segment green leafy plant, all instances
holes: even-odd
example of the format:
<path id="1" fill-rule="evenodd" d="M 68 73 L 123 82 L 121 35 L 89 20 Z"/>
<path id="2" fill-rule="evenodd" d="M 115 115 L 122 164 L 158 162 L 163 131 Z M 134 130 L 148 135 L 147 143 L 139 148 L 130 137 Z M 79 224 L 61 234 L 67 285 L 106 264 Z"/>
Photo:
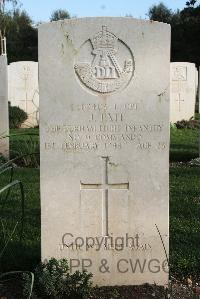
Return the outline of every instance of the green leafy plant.
<path id="1" fill-rule="evenodd" d="M 33 289 L 34 281 L 34 274 L 30 272 L 24 272 L 22 273 L 23 283 L 24 288 L 23 291 L 23 297 L 29 299 L 31 298 Z"/>
<path id="2" fill-rule="evenodd" d="M 0 298 L 9 298 L 12 296 L 11 298 L 20 299 L 29 299 L 31 298 L 34 281 L 34 277 L 33 273 L 26 271 L 25 272 L 21 271 L 11 271 L 13 272 L 4 273 L 0 275 Z"/>
<path id="3" fill-rule="evenodd" d="M 70 273 L 68 263 L 66 259 L 57 260 L 53 258 L 48 261 L 49 262 L 42 263 L 37 267 L 35 271 L 35 275 L 34 296 L 37 296 L 39 298 L 49 298 L 53 299 L 68 298 L 86 299 L 90 296 L 92 289 L 92 284 L 91 280 L 92 274 L 85 271 L 81 272 L 77 271 L 72 274 Z"/>
<path id="4" fill-rule="evenodd" d="M 27 120 L 28 116 L 28 114 L 24 111 L 18 107 L 14 106 L 11 106 L 9 101 L 9 121 L 10 129 L 19 128 L 20 128 L 23 123 Z"/>
<path id="5" fill-rule="evenodd" d="M 123 298 L 120 295 L 119 291 L 114 287 L 94 287 L 92 297 L 90 298 L 95 299 L 103 299 L 107 298 L 112 299 L 118 299 Z"/>

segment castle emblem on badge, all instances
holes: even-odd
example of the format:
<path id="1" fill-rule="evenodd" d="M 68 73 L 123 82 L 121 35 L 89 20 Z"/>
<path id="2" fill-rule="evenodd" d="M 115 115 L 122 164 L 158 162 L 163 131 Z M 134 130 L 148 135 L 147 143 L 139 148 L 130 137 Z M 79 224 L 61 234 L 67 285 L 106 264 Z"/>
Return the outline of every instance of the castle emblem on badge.
<path id="1" fill-rule="evenodd" d="M 78 62 L 74 66 L 76 73 L 82 84 L 84 84 L 89 89 L 98 93 L 108 94 L 116 91 L 126 87 L 132 78 L 134 70 L 134 61 L 132 53 L 130 49 L 120 40 L 112 33 L 108 31 L 107 26 L 102 26 L 102 30 L 95 35 L 83 45 L 91 48 L 91 52 L 89 54 L 89 58 L 91 55 L 90 63 L 87 62 L 81 62 L 81 58 L 84 61 L 85 57 L 80 54 L 78 58 Z M 89 42 L 90 46 L 87 46 Z"/>

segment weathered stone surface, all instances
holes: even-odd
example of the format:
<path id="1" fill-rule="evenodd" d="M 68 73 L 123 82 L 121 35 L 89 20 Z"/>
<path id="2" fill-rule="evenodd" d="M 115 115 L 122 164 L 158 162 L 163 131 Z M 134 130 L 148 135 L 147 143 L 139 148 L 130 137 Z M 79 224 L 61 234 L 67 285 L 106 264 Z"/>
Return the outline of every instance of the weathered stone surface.
<path id="1" fill-rule="evenodd" d="M 94 274 L 94 284 L 103 285 L 128 285 L 141 284 L 146 282 L 164 285 L 168 280 L 164 250 L 156 226 L 158 227 L 168 253 L 168 196 L 169 142 L 169 90 L 170 68 L 170 26 L 162 23 L 137 20 L 130 18 L 85 18 L 40 25 L 39 32 L 40 96 L 41 176 L 42 239 L 42 259 L 54 257 L 68 259 L 72 270 L 81 270 L 83 265 Z M 140 262 L 142 269 L 138 268 Z"/>
<path id="2" fill-rule="evenodd" d="M 199 106 L 198 96 L 199 80 L 199 74 L 198 69 L 199 68 L 195 67 L 195 111 L 200 111 L 198 110 Z"/>
<path id="3" fill-rule="evenodd" d="M 195 64 L 191 63 L 183 62 L 175 62 L 171 64 L 171 72 L 170 70 L 171 77 L 171 81 L 170 104 L 170 121 L 173 123 L 183 120 L 188 120 L 192 117 L 194 117 L 195 110 L 196 94 L 196 69 Z"/>
<path id="4" fill-rule="evenodd" d="M 199 71 L 198 74 L 199 72 L 198 81 L 198 98 L 199 110 L 198 110 L 200 114 L 200 66 L 198 70 Z"/>
<path id="5" fill-rule="evenodd" d="M 9 137 L 5 137 L 9 135 L 9 126 L 8 105 L 8 91 L 7 70 L 7 57 L 3 55 L 1 56 L 0 57 L 0 155 L 7 157 L 9 156 Z"/>
<path id="6" fill-rule="evenodd" d="M 38 63 L 31 61 L 21 61 L 19 62 L 15 62 L 10 64 L 8 68 L 8 76 L 9 96 L 9 100 L 12 106 L 17 106 L 24 110 L 28 115 L 28 119 L 23 123 L 23 127 L 34 127 L 38 125 L 39 121 L 39 99 L 38 76 Z"/>
<path id="7" fill-rule="evenodd" d="M 197 68 L 195 68 L 195 77 L 196 91 L 196 97 L 198 95 L 198 91 L 199 77 L 199 73 Z"/>

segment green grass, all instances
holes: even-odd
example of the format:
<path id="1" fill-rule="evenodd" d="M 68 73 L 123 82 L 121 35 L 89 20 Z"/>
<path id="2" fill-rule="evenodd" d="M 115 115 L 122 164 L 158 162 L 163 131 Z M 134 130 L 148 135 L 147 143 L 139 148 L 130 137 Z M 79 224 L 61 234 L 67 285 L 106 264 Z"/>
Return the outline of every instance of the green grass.
<path id="1" fill-rule="evenodd" d="M 195 119 L 200 121 L 200 114 L 198 113 L 195 114 Z"/>
<path id="2" fill-rule="evenodd" d="M 171 132 L 170 137 L 171 141 L 170 142 L 170 161 L 173 162 L 181 161 L 183 162 L 188 161 L 197 157 L 198 157 L 199 153 L 199 139 L 200 133 L 198 129 L 181 129 L 171 128 Z"/>
<path id="3" fill-rule="evenodd" d="M 39 167 L 39 129 L 13 129 L 11 130 L 10 131 L 10 159 L 13 159 L 20 156 L 24 156 L 23 158 L 16 161 L 15 163 L 20 166 L 27 167 Z M 27 154 L 31 154 L 29 155 L 27 157 Z"/>
<path id="4" fill-rule="evenodd" d="M 39 169 L 19 168 L 14 169 L 14 179 L 20 180 L 23 184 L 25 193 L 25 221 L 23 238 L 20 244 L 18 236 L 17 231 L 12 240 L 9 244 L 8 249 L 0 264 L 1 268 L 0 271 L 15 270 L 30 270 L 39 262 L 40 258 L 40 198 Z M 13 226 L 16 222 L 20 220 L 21 212 L 20 208 L 21 204 L 18 190 L 16 186 L 9 196 L 9 200 L 7 203 L 7 207 L 3 215 L 1 215 L 1 219 L 6 223 L 7 229 L 10 232 Z M 6 185 L 9 181 L 9 175 L 7 174 L 0 177 L 0 188 Z"/>
<path id="5" fill-rule="evenodd" d="M 28 129 L 10 129 L 10 134 L 11 138 L 13 141 L 16 140 L 21 139 L 19 140 L 26 139 L 26 136 L 31 135 L 36 135 L 32 137 L 36 139 L 34 140 L 38 140 L 39 133 L 39 129 L 37 128 L 30 128 Z"/>
<path id="6" fill-rule="evenodd" d="M 172 126 L 170 132 L 170 161 L 173 162 L 181 162 L 179 161 L 185 162 L 195 158 L 199 156 L 200 154 L 200 149 L 199 151 L 200 143 L 200 131 L 198 128 L 194 129 L 187 129 L 189 128 L 182 129 L 178 129 L 174 126 Z M 200 114 L 196 113 L 195 115 L 195 119 L 199 121 L 200 121 Z"/>
<path id="7" fill-rule="evenodd" d="M 170 258 L 173 274 L 176 274 L 181 277 L 191 275 L 200 277 L 200 167 L 185 167 L 175 167 L 170 169 Z"/>

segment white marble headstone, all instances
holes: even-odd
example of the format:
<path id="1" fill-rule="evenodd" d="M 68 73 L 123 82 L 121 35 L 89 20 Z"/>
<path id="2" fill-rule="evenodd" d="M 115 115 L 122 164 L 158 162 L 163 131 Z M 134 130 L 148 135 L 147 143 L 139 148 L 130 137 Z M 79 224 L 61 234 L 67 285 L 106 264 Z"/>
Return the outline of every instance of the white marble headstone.
<path id="1" fill-rule="evenodd" d="M 39 30 L 40 95 L 41 177 L 42 241 L 42 259 L 57 258 L 67 258 L 73 271 L 85 268 L 94 274 L 94 284 L 103 285 L 130 285 L 146 283 L 166 284 L 168 280 L 166 258 L 156 225 L 157 225 L 168 253 L 168 206 L 169 132 L 170 27 L 162 23 L 137 20 L 130 18 L 82 18 L 40 25 Z"/>
<path id="2" fill-rule="evenodd" d="M 0 155 L 2 155 L 6 157 L 9 157 L 9 136 L 8 138 L 9 132 L 9 123 L 8 102 L 8 90 L 7 69 L 7 59 L 6 55 L 1 55 L 0 58 Z"/>
<path id="3" fill-rule="evenodd" d="M 196 97 L 198 95 L 198 91 L 199 79 L 199 73 L 197 68 L 195 68 L 196 75 L 195 76 L 196 92 Z"/>
<path id="4" fill-rule="evenodd" d="M 198 73 L 199 73 L 198 80 L 198 98 L 199 110 L 198 110 L 200 114 L 200 68 L 199 66 Z"/>
<path id="5" fill-rule="evenodd" d="M 188 120 L 193 117 L 195 112 L 196 92 L 196 69 L 195 64 L 191 63 L 183 62 L 175 62 L 171 64 L 171 69 L 170 73 L 171 77 L 170 106 L 170 122 L 175 123 L 182 120 Z"/>
<path id="6" fill-rule="evenodd" d="M 18 106 L 28 114 L 28 119 L 23 123 L 22 127 L 26 128 L 33 127 L 37 126 L 39 122 L 39 98 L 38 75 L 38 63 L 31 61 L 21 61 L 19 62 L 15 62 L 10 64 L 8 68 L 8 76 L 9 96 L 9 100 L 12 106 Z"/>

